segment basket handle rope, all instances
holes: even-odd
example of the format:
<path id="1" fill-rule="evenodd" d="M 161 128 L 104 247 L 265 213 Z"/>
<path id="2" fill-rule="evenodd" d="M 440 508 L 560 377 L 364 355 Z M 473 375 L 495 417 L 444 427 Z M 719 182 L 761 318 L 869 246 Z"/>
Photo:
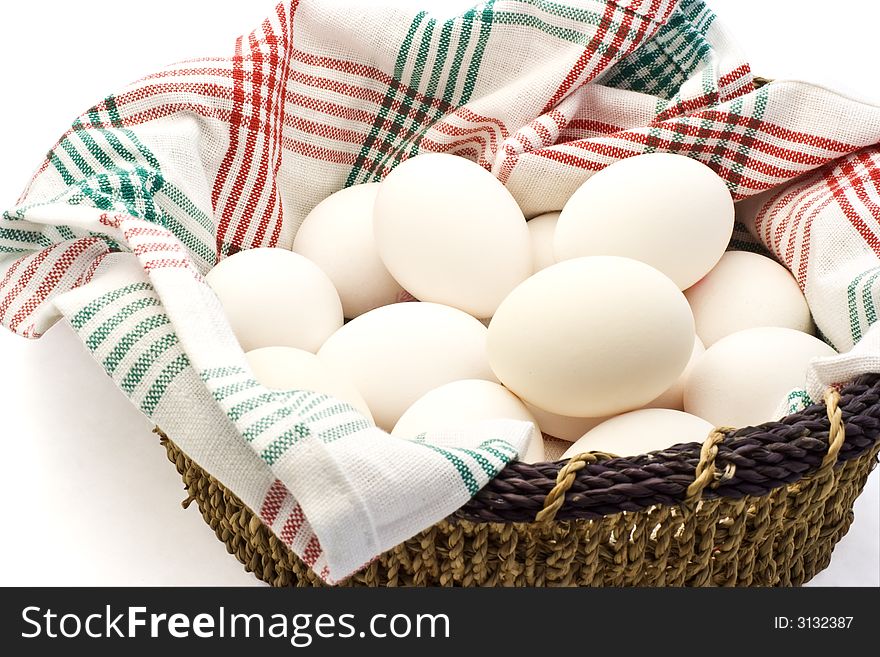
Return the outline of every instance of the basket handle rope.
<path id="1" fill-rule="evenodd" d="M 559 470 L 554 487 L 546 496 L 542 510 L 537 513 L 535 520 L 537 522 L 552 521 L 564 503 L 566 494 L 574 482 L 576 473 L 587 465 L 617 457 L 612 454 L 601 452 L 586 452 L 571 457 L 565 465 Z"/>
<path id="2" fill-rule="evenodd" d="M 721 472 L 717 472 L 716 461 L 719 445 L 734 428 L 726 427 L 718 427 L 711 431 L 701 446 L 700 459 L 696 468 L 694 481 L 687 487 L 684 503 L 685 508 L 693 509 L 707 487 L 715 488 L 734 477 L 736 468 L 735 464 L 728 464 Z M 572 457 L 558 472 L 555 485 L 545 498 L 543 507 L 534 518 L 536 522 L 552 521 L 564 503 L 566 494 L 575 481 L 576 473 L 588 465 L 617 456 L 602 452 L 586 452 Z M 830 425 L 828 437 L 829 446 L 817 473 L 823 473 L 836 464 L 838 455 L 845 439 L 845 428 L 839 406 L 840 394 L 836 389 L 829 388 L 823 396 Z"/>
<path id="3" fill-rule="evenodd" d="M 830 424 L 829 433 L 829 448 L 820 466 L 819 471 L 822 472 L 834 466 L 837 462 L 838 455 L 842 447 L 845 440 L 846 433 L 844 424 L 842 420 L 842 412 L 839 407 L 840 397 L 840 393 L 835 388 L 828 388 L 824 395 L 824 399 Z"/>
<path id="4" fill-rule="evenodd" d="M 735 472 L 735 464 L 729 464 L 722 473 L 718 474 L 716 470 L 716 459 L 718 451 L 718 446 L 724 439 L 728 433 L 735 429 L 729 427 L 717 427 L 710 432 L 701 447 L 700 459 L 696 468 L 694 481 L 687 487 L 684 504 L 688 508 L 692 508 L 698 502 L 707 486 L 716 487 L 731 478 Z"/>

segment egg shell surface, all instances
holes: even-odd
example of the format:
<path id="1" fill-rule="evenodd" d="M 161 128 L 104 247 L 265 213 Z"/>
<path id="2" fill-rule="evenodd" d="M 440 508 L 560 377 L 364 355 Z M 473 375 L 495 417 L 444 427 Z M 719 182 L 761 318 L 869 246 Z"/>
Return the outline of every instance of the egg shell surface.
<path id="1" fill-rule="evenodd" d="M 343 325 L 343 315 L 341 302 L 331 280 L 318 266 L 303 256 L 282 248 L 257 248 L 241 251 L 224 259 L 208 272 L 205 280 L 218 297 L 228 320 L 243 350 L 247 351 L 270 346 L 289 346 L 316 353 L 326 338 Z"/>
<path id="2" fill-rule="evenodd" d="M 543 214 L 532 218 L 527 223 L 530 234 L 533 254 L 533 264 L 535 273 L 556 263 L 553 244 L 556 227 L 560 212 L 552 212 Z"/>
<path id="3" fill-rule="evenodd" d="M 695 318 L 696 331 L 707 348 L 727 335 L 746 329 L 763 326 L 785 327 L 812 334 L 813 323 L 807 301 L 790 272 L 777 262 L 760 254 L 744 251 L 731 251 L 724 254 L 716 266 L 700 281 L 685 292 Z"/>
<path id="4" fill-rule="evenodd" d="M 594 256 L 563 261 L 539 272 L 520 285 L 501 303 L 488 328 L 488 355 L 492 369 L 504 385 L 528 403 L 555 414 L 576 417 L 594 417 L 617 414 L 640 407 L 658 397 L 682 373 L 692 353 L 694 342 L 693 319 L 685 298 L 672 281 L 647 264 L 631 259 L 612 256 Z"/>
<path id="5" fill-rule="evenodd" d="M 559 218 L 554 237 L 554 249 L 556 262 L 580 256 L 615 255 L 637 259 L 651 265 L 671 278 L 682 290 L 692 285 L 710 271 L 726 249 L 733 231 L 734 205 L 726 183 L 707 166 L 690 157 L 665 153 L 650 153 L 626 158 L 610 165 L 589 177 L 566 203 Z"/>
<path id="6" fill-rule="evenodd" d="M 666 449 L 676 444 L 693 442 L 702 443 L 713 429 L 713 425 L 702 418 L 680 411 L 669 409 L 652 408 L 633 411 L 611 418 L 591 430 L 570 446 L 562 458 L 570 458 L 581 453 L 593 451 L 603 452 L 619 456 L 636 456 L 654 451 Z"/>
<path id="7" fill-rule="evenodd" d="M 488 364 L 486 349 L 487 329 L 475 318 L 455 308 L 426 302 L 409 302 L 380 307 L 353 319 L 329 338 L 317 354 L 335 370 L 345 374 L 365 399 L 378 426 L 390 431 L 409 406 L 427 392 L 444 384 L 461 379 L 482 379 L 497 381 Z"/>
<path id="8" fill-rule="evenodd" d="M 380 183 L 366 183 L 345 188 L 324 199 L 307 215 L 297 232 L 293 244 L 293 251 L 304 256 L 316 264 L 327 274 L 339 294 L 345 317 L 350 319 L 378 307 L 396 302 L 402 297 L 403 289 L 391 275 L 380 259 L 373 235 L 373 208 Z"/>
<path id="9" fill-rule="evenodd" d="M 451 382 L 429 391 L 413 403 L 401 416 L 391 433 L 408 439 L 428 431 L 457 428 L 473 423 L 487 420 L 506 419 L 530 422 L 533 426 L 531 439 L 526 452 L 520 460 L 531 463 L 544 461 L 544 444 L 540 429 L 535 419 L 518 398 L 499 384 L 486 380 L 470 379 Z"/>
<path id="10" fill-rule="evenodd" d="M 501 300 L 533 271 L 530 235 L 522 211 L 506 188 L 487 170 L 465 158 L 447 154 L 427 153 L 410 158 L 395 167 L 381 183 L 374 209 L 374 235 L 379 254 L 390 273 L 404 288 L 418 299 L 456 307 L 478 318 L 491 317 Z"/>
<path id="11" fill-rule="evenodd" d="M 584 435 L 587 431 L 608 419 L 608 417 L 571 417 L 551 413 L 524 401 L 525 406 L 535 418 L 543 433 L 563 441 L 572 442 Z"/>
<path id="12" fill-rule="evenodd" d="M 808 367 L 813 358 L 836 356 L 834 349 L 813 336 L 793 329 L 776 327 L 758 327 L 737 332 L 723 338 L 708 348 L 693 368 L 685 387 L 684 404 L 686 411 L 704 418 L 717 426 L 745 427 L 779 419 L 773 415 L 790 391 L 804 386 Z"/>
<path id="13" fill-rule="evenodd" d="M 683 399 L 685 386 L 689 376 L 699 358 L 705 353 L 705 349 L 699 337 L 695 337 L 694 347 L 691 356 L 684 370 L 670 387 L 654 400 L 645 405 L 645 408 L 664 408 L 676 410 L 684 410 L 684 403 Z"/>

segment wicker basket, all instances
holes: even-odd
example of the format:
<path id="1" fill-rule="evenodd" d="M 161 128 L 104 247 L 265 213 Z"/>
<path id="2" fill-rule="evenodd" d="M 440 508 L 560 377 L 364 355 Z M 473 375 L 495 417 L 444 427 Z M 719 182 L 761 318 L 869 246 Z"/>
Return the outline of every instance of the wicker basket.
<path id="1" fill-rule="evenodd" d="M 451 516 L 387 552 L 343 584 L 374 586 L 790 586 L 803 584 L 828 565 L 833 548 L 850 526 L 854 501 L 861 492 L 880 450 L 880 377 L 871 374 L 825 396 L 826 401 L 779 421 L 751 428 L 714 430 L 703 444 L 690 443 L 632 458 L 616 458 L 600 453 L 582 454 L 568 461 L 533 464 L 512 462 L 468 503 Z M 259 578 L 275 586 L 319 586 L 323 583 L 264 526 L 253 512 L 162 435 L 162 441 L 190 493 L 183 506 L 196 501 L 205 520 L 231 553 Z"/>

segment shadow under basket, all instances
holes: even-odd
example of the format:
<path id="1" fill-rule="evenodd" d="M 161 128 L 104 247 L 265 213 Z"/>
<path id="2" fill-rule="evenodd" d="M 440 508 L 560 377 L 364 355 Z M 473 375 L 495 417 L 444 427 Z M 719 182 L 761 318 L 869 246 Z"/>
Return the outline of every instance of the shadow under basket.
<path id="1" fill-rule="evenodd" d="M 870 374 L 825 395 L 825 401 L 778 421 L 745 429 L 715 429 L 703 443 L 682 444 L 638 457 L 619 458 L 599 453 L 582 454 L 566 461 L 531 464 L 513 462 L 455 514 L 390 550 L 341 584 L 363 586 L 795 586 L 805 583 L 829 564 L 833 548 L 845 534 L 853 519 L 853 505 L 877 461 L 880 432 L 880 376 Z M 227 549 L 261 580 L 276 586 L 322 586 L 322 582 L 233 494 L 203 470 L 157 429 L 190 494 L 183 506 L 195 501 L 203 516 Z"/>

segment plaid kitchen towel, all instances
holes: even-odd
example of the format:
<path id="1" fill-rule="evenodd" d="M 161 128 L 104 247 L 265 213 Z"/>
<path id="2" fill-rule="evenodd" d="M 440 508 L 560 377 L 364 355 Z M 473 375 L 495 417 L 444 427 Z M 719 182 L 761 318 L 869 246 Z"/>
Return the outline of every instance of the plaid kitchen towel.
<path id="1" fill-rule="evenodd" d="M 387 437 L 345 403 L 308 391 L 270 392 L 256 383 L 203 275 L 220 259 L 239 250 L 263 246 L 290 247 L 301 220 L 323 198 L 344 186 L 379 180 L 396 164 L 422 151 L 448 152 L 472 159 L 496 174 L 529 216 L 557 209 L 590 174 L 621 158 L 658 150 L 684 154 L 706 163 L 725 179 L 741 207 L 737 241 L 756 239 L 790 269 L 804 289 L 822 334 L 842 352 L 865 336 L 859 350 L 816 368 L 805 396 L 880 363 L 880 341 L 875 328 L 880 280 L 880 110 L 799 81 L 776 82 L 755 90 L 750 69 L 701 0 L 490 0 L 454 18 L 354 1 L 297 0 L 281 3 L 255 31 L 238 39 L 228 53 L 175 64 L 109 96 L 81 115 L 51 151 L 20 200 L 0 221 L 0 322 L 24 336 L 37 337 L 62 315 L 124 393 L 185 451 L 256 511 L 267 526 L 326 581 L 336 582 L 379 554 L 456 510 L 523 448 L 528 427 L 516 422 L 495 422 L 413 441 Z"/>

